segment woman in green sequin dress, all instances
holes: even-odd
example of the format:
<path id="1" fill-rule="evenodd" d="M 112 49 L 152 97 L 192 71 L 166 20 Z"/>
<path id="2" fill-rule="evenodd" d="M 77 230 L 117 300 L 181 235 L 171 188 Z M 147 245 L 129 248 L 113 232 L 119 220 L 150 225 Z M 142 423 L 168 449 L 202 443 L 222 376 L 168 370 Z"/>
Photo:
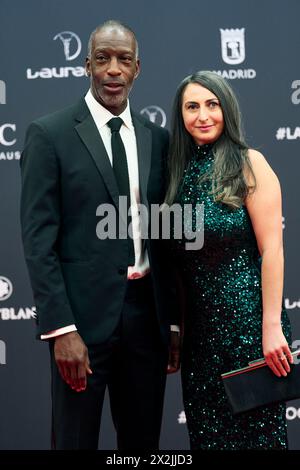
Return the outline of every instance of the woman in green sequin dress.
<path id="1" fill-rule="evenodd" d="M 232 90 L 224 79 L 212 72 L 199 72 L 186 78 L 178 88 L 173 110 L 173 131 L 170 155 L 170 182 L 166 203 L 192 204 L 192 219 L 188 230 L 197 231 L 196 222 L 200 204 L 204 204 L 204 246 L 198 250 L 187 250 L 185 239 L 172 241 L 172 252 L 185 287 L 186 301 L 182 355 L 182 380 L 184 404 L 190 440 L 192 449 L 284 449 L 288 446 L 284 403 L 267 406 L 235 416 L 231 413 L 221 378 L 222 373 L 247 366 L 249 362 L 264 356 L 268 365 L 277 376 L 287 375 L 292 358 L 288 344 L 291 340 L 289 319 L 282 305 L 283 270 L 282 226 L 280 184 L 261 153 L 248 148 L 242 137 L 238 104 Z"/>

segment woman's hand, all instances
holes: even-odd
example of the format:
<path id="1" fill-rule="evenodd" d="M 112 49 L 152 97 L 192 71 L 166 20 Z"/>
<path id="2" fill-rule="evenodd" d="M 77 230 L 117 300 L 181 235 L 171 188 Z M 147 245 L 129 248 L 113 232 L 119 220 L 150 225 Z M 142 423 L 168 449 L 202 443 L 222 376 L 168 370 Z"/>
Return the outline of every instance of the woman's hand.
<path id="1" fill-rule="evenodd" d="M 285 337 L 282 331 L 282 328 L 280 323 L 273 324 L 263 325 L 263 342 L 262 342 L 264 358 L 265 358 L 267 364 L 277 377 L 283 376 L 287 376 L 287 373 L 290 372 L 290 368 L 289 363 L 293 364 L 293 357 Z"/>

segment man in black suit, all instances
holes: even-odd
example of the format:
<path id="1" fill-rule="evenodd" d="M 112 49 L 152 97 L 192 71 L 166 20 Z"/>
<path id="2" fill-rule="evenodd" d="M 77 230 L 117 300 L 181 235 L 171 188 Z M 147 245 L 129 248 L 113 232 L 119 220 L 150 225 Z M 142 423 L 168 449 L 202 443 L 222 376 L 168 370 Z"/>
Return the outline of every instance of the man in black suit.
<path id="1" fill-rule="evenodd" d="M 160 240 L 142 240 L 140 217 L 132 211 L 131 222 L 134 242 L 129 238 L 102 237 L 97 228 L 104 203 L 115 209 L 121 224 L 124 217 L 119 206 L 119 195 L 130 199 L 132 209 L 141 203 L 150 210 L 150 204 L 162 204 L 165 193 L 165 165 L 168 149 L 168 132 L 131 111 L 127 98 L 140 69 L 136 37 L 128 27 L 116 21 L 109 21 L 98 27 L 91 35 L 85 71 L 90 78 L 91 87 L 86 96 L 73 106 L 36 120 L 29 126 L 21 161 L 22 179 L 21 218 L 24 249 L 37 309 L 38 338 L 49 340 L 51 361 L 53 424 L 53 449 L 97 449 L 102 407 L 106 386 L 109 391 L 112 415 L 116 430 L 119 449 L 158 449 L 166 374 L 178 369 L 178 344 L 177 321 L 170 281 L 170 267 L 167 262 L 165 250 Z M 121 118 L 118 142 L 126 150 L 115 156 L 117 147 L 113 148 L 111 120 L 117 116 Z M 118 180 L 116 157 L 120 157 L 124 156 L 121 175 L 127 182 L 129 194 L 122 194 L 123 183 Z"/>

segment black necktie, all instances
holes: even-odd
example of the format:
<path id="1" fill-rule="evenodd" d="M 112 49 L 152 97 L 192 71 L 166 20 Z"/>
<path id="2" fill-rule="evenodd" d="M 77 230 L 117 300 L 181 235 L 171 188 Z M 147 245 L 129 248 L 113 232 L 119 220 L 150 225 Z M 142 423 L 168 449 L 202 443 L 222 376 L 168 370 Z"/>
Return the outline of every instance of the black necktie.
<path id="1" fill-rule="evenodd" d="M 117 118 L 113 118 L 107 123 L 111 130 L 111 144 L 112 152 L 113 168 L 119 191 L 120 196 L 127 196 L 127 211 L 131 204 L 130 193 L 130 189 L 129 178 L 126 154 L 124 145 L 120 135 L 119 131 L 124 121 L 118 117 Z M 128 265 L 132 267 L 135 263 L 135 259 L 133 239 L 128 235 L 128 250 L 129 254 Z M 131 217 L 127 216 L 127 230 L 129 224 L 131 220 Z"/>

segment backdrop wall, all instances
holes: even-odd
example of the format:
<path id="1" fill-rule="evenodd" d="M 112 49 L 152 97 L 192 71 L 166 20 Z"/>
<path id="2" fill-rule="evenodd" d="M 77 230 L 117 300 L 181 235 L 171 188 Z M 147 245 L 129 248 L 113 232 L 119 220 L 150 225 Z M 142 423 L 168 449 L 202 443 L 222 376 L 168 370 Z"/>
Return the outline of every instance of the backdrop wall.
<path id="1" fill-rule="evenodd" d="M 299 0 L 259 0 L 216 0 L 212 3 L 199 0 L 150 0 L 117 0 L 110 2 L 95 0 L 1 0 L 0 5 L 0 321 L 0 449 L 48 449 L 50 440 L 50 383 L 47 345 L 35 340 L 34 317 L 35 309 L 22 251 L 19 220 L 20 175 L 19 160 L 26 129 L 30 121 L 37 117 L 68 105 L 84 94 L 90 85 L 83 68 L 89 34 L 98 24 L 108 19 L 118 19 L 128 24 L 135 32 L 139 41 L 142 70 L 131 96 L 131 105 L 157 123 L 168 128 L 172 100 L 177 86 L 183 77 L 197 70 L 215 70 L 230 80 L 240 100 L 249 143 L 264 154 L 280 178 L 283 196 L 286 271 L 285 284 L 285 301 L 294 331 L 294 340 L 300 339 L 300 300 L 299 275 L 300 253 L 298 247 L 300 220 L 298 205 L 300 198 L 299 172 L 300 112 L 299 26 L 300 6 Z M 168 379 L 161 443 L 162 449 L 188 449 L 188 441 L 181 397 L 180 378 L 178 374 Z M 300 449 L 300 401 L 294 401 L 287 404 L 287 414 L 290 449 Z M 115 448 L 115 438 L 107 402 L 102 426 L 101 447 L 107 449 Z"/>

